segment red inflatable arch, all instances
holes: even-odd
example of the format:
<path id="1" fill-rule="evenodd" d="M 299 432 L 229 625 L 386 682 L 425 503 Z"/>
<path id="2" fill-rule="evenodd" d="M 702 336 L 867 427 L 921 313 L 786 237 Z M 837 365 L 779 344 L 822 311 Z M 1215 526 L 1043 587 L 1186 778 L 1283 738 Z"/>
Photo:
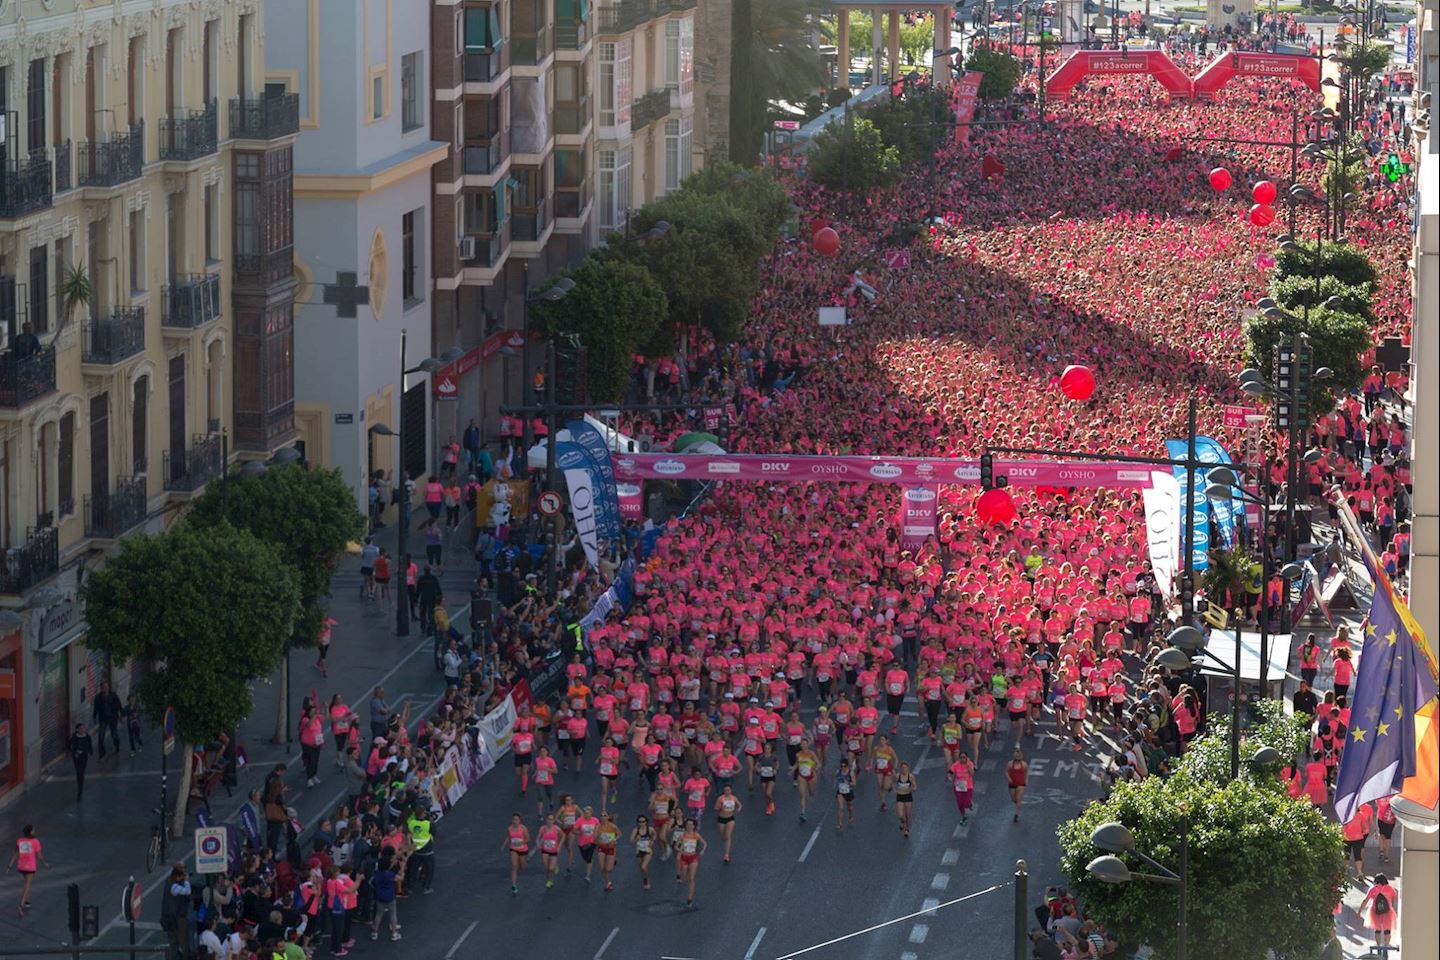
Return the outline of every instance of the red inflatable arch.
<path id="1" fill-rule="evenodd" d="M 1089 75 L 1150 74 L 1169 92 L 1172 98 L 1188 97 L 1192 96 L 1192 86 L 1189 78 L 1167 55 L 1158 50 L 1114 51 L 1079 50 L 1066 59 L 1046 81 L 1046 92 L 1050 97 L 1067 98 L 1080 80 Z"/>
<path id="2" fill-rule="evenodd" d="M 1281 77 L 1300 80 L 1316 91 L 1320 91 L 1320 65 L 1317 58 L 1299 55 L 1250 52 L 1238 52 L 1219 56 L 1202 70 L 1195 78 L 1193 88 L 1195 96 L 1208 99 L 1233 78 L 1239 76 Z"/>

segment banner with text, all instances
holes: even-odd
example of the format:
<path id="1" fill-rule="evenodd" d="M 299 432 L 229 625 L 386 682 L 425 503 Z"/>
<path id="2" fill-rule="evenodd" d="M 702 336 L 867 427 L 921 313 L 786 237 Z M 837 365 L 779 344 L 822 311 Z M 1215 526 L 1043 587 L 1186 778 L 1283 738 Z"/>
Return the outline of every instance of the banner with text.
<path id="1" fill-rule="evenodd" d="M 572 441 L 578 444 L 588 456 L 595 478 L 594 484 L 598 533 L 601 540 L 618 541 L 621 535 L 621 521 L 616 486 L 616 479 L 608 446 L 604 438 L 596 427 L 583 419 L 568 421 L 566 427 Z"/>
<path id="2" fill-rule="evenodd" d="M 556 465 L 563 472 L 567 485 L 573 520 L 588 562 L 592 568 L 598 569 L 599 548 L 596 509 L 595 472 L 585 451 L 575 441 L 561 441 L 556 444 Z"/>
<path id="3" fill-rule="evenodd" d="M 901 545 L 903 550 L 915 551 L 921 548 L 929 538 L 936 535 L 938 488 L 934 486 L 907 487 L 903 492 L 898 522 L 901 532 Z"/>
<path id="4" fill-rule="evenodd" d="M 1195 473 L 1195 489 L 1193 495 L 1193 513 L 1187 522 L 1193 531 L 1192 569 L 1197 573 L 1208 568 L 1208 554 L 1210 539 L 1209 507 L 1205 492 L 1207 471 L 1198 469 Z M 1171 469 L 1179 488 L 1180 516 L 1184 516 L 1187 503 L 1192 499 L 1189 490 L 1189 478 L 1186 468 L 1177 466 Z M 1169 458 L 1182 461 L 1188 454 L 1188 445 L 1185 440 L 1169 439 L 1166 443 Z M 1182 528 L 1182 544 L 1186 536 Z"/>
<path id="5" fill-rule="evenodd" d="M 783 481 L 825 481 L 896 484 L 910 486 L 941 484 L 979 484 L 979 460 L 953 459 L 745 454 L 650 454 L 615 454 L 612 459 L 617 478 L 623 482 L 656 479 Z M 1110 462 L 1008 460 L 994 459 L 994 476 L 1006 478 L 1012 487 L 1149 488 L 1152 466 Z"/>
<path id="6" fill-rule="evenodd" d="M 1141 491 L 1145 514 L 1147 538 L 1152 571 L 1161 594 L 1168 599 L 1174 596 L 1174 581 L 1180 549 L 1180 520 L 1183 511 L 1178 480 L 1169 472 L 1153 471 L 1151 488 Z"/>
<path id="7" fill-rule="evenodd" d="M 984 73 L 980 71 L 967 71 L 955 80 L 953 84 L 952 98 L 954 113 L 954 142 L 965 143 L 969 140 L 971 125 L 974 118 L 980 88 Z"/>

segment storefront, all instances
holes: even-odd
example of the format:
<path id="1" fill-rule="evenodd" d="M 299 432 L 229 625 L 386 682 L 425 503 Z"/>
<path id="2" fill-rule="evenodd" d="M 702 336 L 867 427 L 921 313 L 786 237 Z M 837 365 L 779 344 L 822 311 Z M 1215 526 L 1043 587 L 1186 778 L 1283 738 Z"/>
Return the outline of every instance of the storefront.
<path id="1" fill-rule="evenodd" d="M 39 680 L 38 731 L 32 731 L 32 738 L 38 733 L 40 766 L 47 766 L 66 755 L 70 731 L 74 722 L 89 721 L 88 698 L 98 684 L 89 654 L 79 642 L 87 632 L 80 602 L 72 595 L 42 612 L 36 635 Z"/>
<path id="2" fill-rule="evenodd" d="M 24 782 L 24 758 L 23 693 L 24 684 L 23 631 L 18 628 L 0 638 L 0 798 Z"/>

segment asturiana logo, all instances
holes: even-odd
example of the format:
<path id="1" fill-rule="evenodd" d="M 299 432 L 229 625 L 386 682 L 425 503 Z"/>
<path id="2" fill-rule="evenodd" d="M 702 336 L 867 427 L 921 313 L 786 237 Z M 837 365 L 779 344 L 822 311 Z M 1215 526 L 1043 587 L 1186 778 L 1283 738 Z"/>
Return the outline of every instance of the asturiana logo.
<path id="1" fill-rule="evenodd" d="M 568 469 L 580 465 L 584 459 L 584 454 L 573 450 L 569 450 L 560 454 L 557 460 L 557 465 L 562 469 Z"/>
<path id="2" fill-rule="evenodd" d="M 956 467 L 953 471 L 953 477 L 957 480 L 968 482 L 977 482 L 980 478 L 980 471 L 978 465 Z"/>
<path id="3" fill-rule="evenodd" d="M 882 463 L 874 465 L 870 468 L 869 473 L 872 477 L 883 479 L 893 478 L 901 475 L 904 472 L 900 466 L 890 463 Z"/>
<path id="4" fill-rule="evenodd" d="M 936 495 L 935 491 L 927 487 L 908 489 L 905 495 L 907 500 L 915 502 L 928 502 L 936 499 Z"/>
<path id="5" fill-rule="evenodd" d="M 672 459 L 665 459 L 657 462 L 653 467 L 657 473 L 669 475 L 678 475 L 686 472 L 686 465 L 678 460 Z"/>

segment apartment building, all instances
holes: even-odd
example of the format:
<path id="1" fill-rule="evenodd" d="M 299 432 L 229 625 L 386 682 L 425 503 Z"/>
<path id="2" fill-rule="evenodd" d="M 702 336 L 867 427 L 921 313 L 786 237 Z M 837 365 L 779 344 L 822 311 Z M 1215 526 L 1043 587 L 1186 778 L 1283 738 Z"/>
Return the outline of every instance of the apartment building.
<path id="1" fill-rule="evenodd" d="M 449 156 L 450 142 L 431 140 L 431 38 L 425 3 L 414 0 L 355 0 L 345 3 L 310 0 L 266 0 L 266 87 L 298 95 L 300 132 L 295 148 L 295 243 L 300 289 L 296 311 L 296 422 L 307 459 L 340 469 L 355 490 L 359 507 L 365 510 L 368 470 L 392 471 L 400 453 L 393 438 L 370 430 L 381 425 L 397 433 L 405 419 L 405 466 L 411 476 L 428 472 L 434 445 L 428 442 L 427 387 L 421 373 L 400 398 L 401 334 L 407 330 L 408 366 L 430 356 L 433 302 L 429 239 L 432 229 L 431 166 Z"/>
<path id="2" fill-rule="evenodd" d="M 536 362 L 524 336 L 526 293 L 551 273 L 574 264 L 609 233 L 626 231 L 632 210 L 676 187 L 693 170 L 695 0 L 432 0 L 431 13 L 433 64 L 432 135 L 451 144 L 450 156 L 433 169 L 434 346 L 438 350 L 459 344 L 467 354 L 431 377 L 436 432 L 443 436 L 458 432 L 478 410 L 488 436 L 498 424 L 498 405 L 519 402 Z"/>
<path id="3" fill-rule="evenodd" d="M 0 417 L 0 796 L 39 775 L 45 765 L 63 755 L 71 717 L 88 718 L 88 701 L 103 678 L 128 688 L 129 668 L 88 649 L 76 588 L 86 566 L 98 563 L 128 533 L 164 526 L 222 468 L 221 431 L 236 456 L 262 458 L 293 439 L 291 168 L 298 107 L 294 96 L 266 96 L 262 85 L 263 37 L 258 0 L 155 0 L 141 4 L 94 0 L 0 3 Z"/>

